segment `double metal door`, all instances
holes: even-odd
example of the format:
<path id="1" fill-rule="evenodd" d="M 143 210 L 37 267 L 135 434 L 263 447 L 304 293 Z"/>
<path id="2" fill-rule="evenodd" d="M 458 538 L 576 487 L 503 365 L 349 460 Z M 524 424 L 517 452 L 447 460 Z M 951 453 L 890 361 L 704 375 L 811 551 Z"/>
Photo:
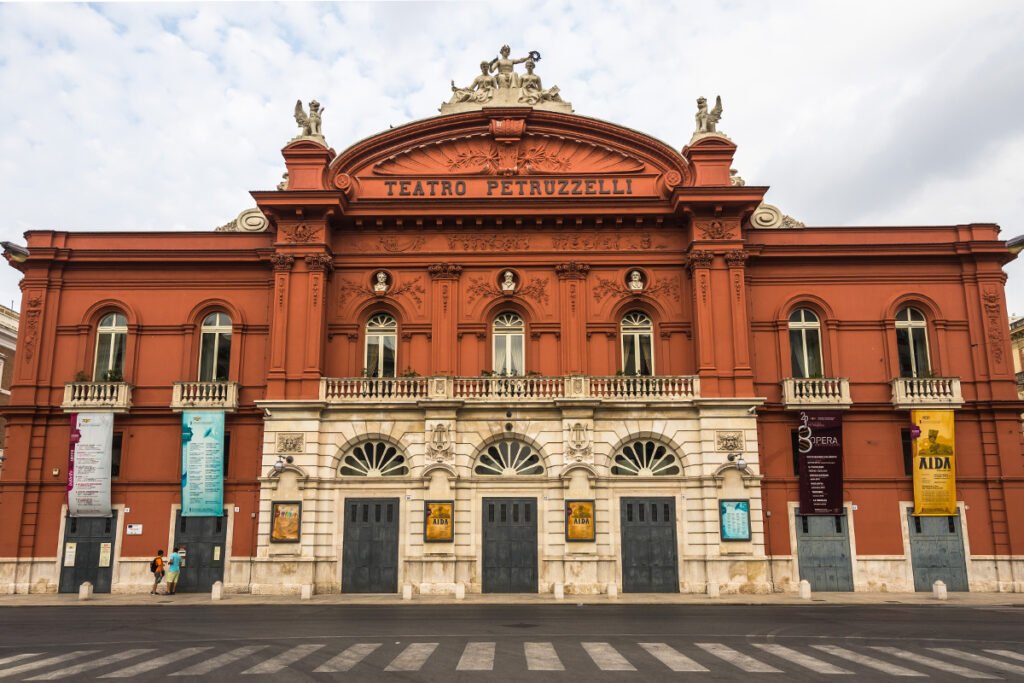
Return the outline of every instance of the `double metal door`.
<path id="1" fill-rule="evenodd" d="M 622 583 L 624 592 L 679 592 L 679 584 L 675 499 L 670 497 L 660 498 L 625 498 L 621 499 L 620 516 L 622 555 Z"/>
<path id="2" fill-rule="evenodd" d="M 798 511 L 795 516 L 799 572 L 801 580 L 808 580 L 813 591 L 853 591 L 853 582 L 848 523 L 845 513 L 841 515 L 800 515 Z"/>
<path id="3" fill-rule="evenodd" d="M 915 591 L 931 591 L 933 583 L 937 580 L 943 581 L 949 591 L 969 591 L 960 516 L 915 517 L 909 507 L 907 513 Z"/>
<path id="4" fill-rule="evenodd" d="M 483 498 L 483 527 L 482 590 L 486 593 L 538 593 L 537 532 L 537 502 L 535 498 Z"/>
<path id="5" fill-rule="evenodd" d="M 113 551 L 116 539 L 117 521 L 117 511 L 113 511 L 111 517 L 76 517 L 68 516 L 65 521 L 65 530 L 59 586 L 59 593 L 77 593 L 81 585 L 87 581 L 91 582 L 95 593 L 109 593 L 111 589 L 113 562 Z"/>
<path id="6" fill-rule="evenodd" d="M 182 563 L 177 590 L 181 592 L 209 592 L 216 581 L 223 581 L 226 546 L 226 536 L 227 516 L 182 516 L 180 510 L 176 514 L 174 547 L 183 546 Z M 167 553 L 173 552 L 173 547 Z"/>
<path id="7" fill-rule="evenodd" d="M 342 591 L 348 593 L 395 593 L 398 589 L 398 545 L 399 499 L 372 498 L 368 499 L 346 499 L 342 561 Z"/>

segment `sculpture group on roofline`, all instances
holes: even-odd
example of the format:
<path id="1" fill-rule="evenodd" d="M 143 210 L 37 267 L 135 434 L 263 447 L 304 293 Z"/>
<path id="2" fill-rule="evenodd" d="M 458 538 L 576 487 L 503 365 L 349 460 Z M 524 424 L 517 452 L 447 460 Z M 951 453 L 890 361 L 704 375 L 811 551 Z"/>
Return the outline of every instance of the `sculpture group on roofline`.
<path id="1" fill-rule="evenodd" d="M 539 74 L 535 73 L 536 62 L 540 61 L 541 55 L 536 51 L 531 51 L 524 57 L 512 58 L 510 46 L 504 45 L 496 58 L 479 63 L 481 72 L 467 87 L 458 87 L 453 80 L 451 84 L 452 95 L 449 101 L 441 106 L 441 113 L 454 113 L 476 109 L 486 106 L 529 106 L 568 113 L 572 111 L 570 103 L 563 101 L 557 86 L 544 90 Z M 523 64 L 527 73 L 521 74 L 515 71 L 516 64 Z"/>

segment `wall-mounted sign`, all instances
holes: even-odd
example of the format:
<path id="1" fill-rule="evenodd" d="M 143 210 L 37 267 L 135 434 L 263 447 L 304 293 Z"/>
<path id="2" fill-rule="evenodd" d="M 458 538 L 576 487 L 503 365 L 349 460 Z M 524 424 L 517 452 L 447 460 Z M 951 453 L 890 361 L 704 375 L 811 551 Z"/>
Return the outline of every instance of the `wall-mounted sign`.
<path id="1" fill-rule="evenodd" d="M 797 431 L 797 443 L 800 479 L 800 515 L 843 515 L 842 420 L 842 413 L 838 411 L 800 411 L 800 424 Z"/>
<path id="2" fill-rule="evenodd" d="M 100 546 L 98 566 L 102 568 L 111 567 L 112 543 L 108 542 L 102 542 Z"/>
<path id="3" fill-rule="evenodd" d="M 301 501 L 276 501 L 271 503 L 271 512 L 272 524 L 270 540 L 276 543 L 300 543 L 301 531 Z"/>
<path id="4" fill-rule="evenodd" d="M 223 467 L 224 411 L 183 411 L 182 416 L 182 516 L 220 516 L 224 515 L 223 502 Z"/>
<path id="5" fill-rule="evenodd" d="M 110 517 L 112 513 L 110 491 L 113 430 L 113 413 L 71 413 L 70 418 L 70 440 L 67 489 L 69 515 L 75 517 Z"/>
<path id="6" fill-rule="evenodd" d="M 143 524 L 126 524 L 126 535 L 142 535 L 143 531 Z"/>
<path id="7" fill-rule="evenodd" d="M 719 500 L 720 532 L 722 541 L 751 541 L 750 508 L 749 500 Z"/>
<path id="8" fill-rule="evenodd" d="M 954 416 L 953 410 L 913 410 L 911 418 L 914 424 L 920 426 L 920 436 L 914 440 L 913 452 L 914 516 L 948 516 L 957 515 L 956 496 Z"/>
<path id="9" fill-rule="evenodd" d="M 565 537 L 566 541 L 592 541 L 596 539 L 595 500 L 571 500 L 566 502 L 566 516 Z"/>
<path id="10" fill-rule="evenodd" d="M 424 542 L 449 542 L 454 540 L 454 501 L 425 501 Z"/>
<path id="11" fill-rule="evenodd" d="M 77 546 L 77 542 L 66 542 L 64 549 L 64 558 L 63 565 L 66 567 L 74 566 L 76 560 Z"/>

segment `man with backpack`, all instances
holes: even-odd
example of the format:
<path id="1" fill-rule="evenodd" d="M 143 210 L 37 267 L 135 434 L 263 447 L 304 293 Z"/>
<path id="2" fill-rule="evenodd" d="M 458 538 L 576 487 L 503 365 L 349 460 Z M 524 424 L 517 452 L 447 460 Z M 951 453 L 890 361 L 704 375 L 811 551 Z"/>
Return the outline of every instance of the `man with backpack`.
<path id="1" fill-rule="evenodd" d="M 157 589 L 165 574 L 164 564 L 164 551 L 160 548 L 150 564 L 150 570 L 154 577 L 154 582 L 153 587 L 150 592 L 152 594 L 158 594 Z"/>
<path id="2" fill-rule="evenodd" d="M 170 556 L 166 572 L 167 586 L 167 595 L 175 595 L 176 589 L 181 567 L 182 559 L 180 553 L 182 546 L 176 546 Z"/>

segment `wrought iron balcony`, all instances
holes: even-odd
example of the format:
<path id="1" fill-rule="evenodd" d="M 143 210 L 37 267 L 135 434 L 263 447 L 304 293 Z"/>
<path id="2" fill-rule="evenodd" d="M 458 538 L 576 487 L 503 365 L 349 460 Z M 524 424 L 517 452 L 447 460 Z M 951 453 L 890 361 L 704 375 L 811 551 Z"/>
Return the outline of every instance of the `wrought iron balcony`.
<path id="1" fill-rule="evenodd" d="M 174 384 L 171 406 L 172 410 L 179 411 L 189 409 L 216 409 L 234 412 L 238 406 L 238 383 L 222 381 L 214 382 L 200 382 L 178 382 Z"/>
<path id="2" fill-rule="evenodd" d="M 131 407 L 131 385 L 124 382 L 72 382 L 66 384 L 62 406 L 64 412 L 99 411 L 108 411 L 118 413 L 128 412 Z"/>
<path id="3" fill-rule="evenodd" d="M 519 401 L 541 402 L 559 399 L 594 399 L 611 402 L 622 401 L 691 401 L 699 398 L 699 379 L 695 376 L 625 376 L 603 377 L 577 376 L 482 376 L 478 377 L 346 378 L 325 378 L 321 380 L 320 399 L 329 403 L 379 402 L 384 403 L 453 399 L 471 402 L 496 402 Z"/>
<path id="4" fill-rule="evenodd" d="M 783 403 L 787 409 L 819 409 L 823 408 L 844 409 L 849 408 L 852 404 L 849 381 L 845 378 L 786 378 L 782 380 Z"/>
<path id="5" fill-rule="evenodd" d="M 892 401 L 896 409 L 943 408 L 960 408 L 963 404 L 960 379 L 955 377 L 900 377 L 892 380 Z"/>

